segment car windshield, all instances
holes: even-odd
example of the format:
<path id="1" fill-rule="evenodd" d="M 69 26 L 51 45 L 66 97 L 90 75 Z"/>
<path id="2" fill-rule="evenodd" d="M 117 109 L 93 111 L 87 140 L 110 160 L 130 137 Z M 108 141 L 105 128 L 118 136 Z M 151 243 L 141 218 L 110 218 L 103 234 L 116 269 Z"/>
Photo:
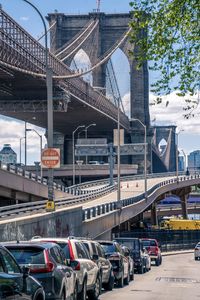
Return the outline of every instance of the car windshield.
<path id="1" fill-rule="evenodd" d="M 156 246 L 156 242 L 153 240 L 143 240 L 142 243 L 144 247 L 155 246 Z"/>
<path id="2" fill-rule="evenodd" d="M 44 253 L 42 248 L 31 247 L 19 248 L 7 247 L 7 248 L 12 254 L 20 265 L 33 264 L 45 264 Z"/>
<path id="3" fill-rule="evenodd" d="M 64 253 L 66 258 L 69 259 L 70 259 L 70 254 L 69 247 L 68 243 L 56 242 L 54 243 L 56 243 L 61 247 Z"/>
<path id="4" fill-rule="evenodd" d="M 130 251 L 138 251 L 140 250 L 139 241 L 138 239 L 123 239 L 119 238 L 121 239 L 117 239 L 117 243 L 118 242 L 123 245 L 124 245 L 130 249 Z"/>
<path id="5" fill-rule="evenodd" d="M 107 253 L 111 253 L 116 252 L 116 248 L 114 244 L 105 243 L 101 243 L 102 246 L 106 254 Z"/>

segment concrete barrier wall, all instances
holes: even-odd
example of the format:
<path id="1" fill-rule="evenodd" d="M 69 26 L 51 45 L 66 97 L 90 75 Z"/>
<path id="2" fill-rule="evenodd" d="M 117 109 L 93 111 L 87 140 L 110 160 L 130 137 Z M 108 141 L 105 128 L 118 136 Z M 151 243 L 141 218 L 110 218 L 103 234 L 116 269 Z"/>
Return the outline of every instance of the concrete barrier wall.
<path id="1" fill-rule="evenodd" d="M 29 216 L 10 221 L 0 221 L 0 241 L 2 242 L 6 241 L 23 240 L 27 240 L 37 235 L 44 237 L 66 237 L 70 235 L 81 236 L 82 234 L 82 207 L 78 207 L 55 212 L 53 213 L 47 213 L 38 215 L 34 217 Z"/>

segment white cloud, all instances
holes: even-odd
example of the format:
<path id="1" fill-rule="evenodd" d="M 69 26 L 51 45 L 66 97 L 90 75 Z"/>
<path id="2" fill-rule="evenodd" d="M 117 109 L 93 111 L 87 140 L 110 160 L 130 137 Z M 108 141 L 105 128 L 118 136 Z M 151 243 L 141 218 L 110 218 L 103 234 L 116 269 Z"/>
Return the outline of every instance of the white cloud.
<path id="1" fill-rule="evenodd" d="M 130 117 L 130 92 L 126 93 L 122 98 L 122 101 L 126 115 L 129 117 Z"/>
<path id="2" fill-rule="evenodd" d="M 29 19 L 29 17 L 27 16 L 24 16 L 20 17 L 20 20 L 23 21 L 28 21 Z"/>
<path id="3" fill-rule="evenodd" d="M 172 92 L 171 94 L 162 97 L 163 99 L 162 103 L 153 105 L 150 105 L 150 112 L 152 123 L 152 125 L 176 125 L 178 130 L 183 130 L 188 133 L 195 133 L 200 134 L 200 117 L 199 119 L 200 108 L 198 107 L 193 111 L 194 115 L 195 116 L 188 119 L 187 120 L 184 116 L 187 112 L 183 108 L 187 106 L 186 105 L 185 99 L 191 98 L 189 99 L 197 100 L 197 97 L 189 97 L 187 96 L 183 98 L 176 95 L 176 92 Z M 150 104 L 156 97 L 156 96 L 152 94 L 150 94 Z M 155 123 L 152 121 L 155 120 Z"/>
<path id="4" fill-rule="evenodd" d="M 17 157 L 19 162 L 20 152 L 20 138 L 23 138 L 25 134 L 24 130 L 25 130 L 24 122 L 18 121 L 14 119 L 10 118 L 2 117 L 0 119 L 0 149 L 2 149 L 4 144 L 11 144 L 12 149 L 17 153 Z M 28 163 L 33 164 L 34 164 L 34 161 L 38 161 L 40 158 L 40 140 L 37 134 L 33 132 L 27 132 L 27 159 Z M 32 128 L 36 130 L 39 134 L 43 136 L 43 146 L 45 145 L 46 141 L 45 137 L 44 136 L 45 130 L 39 127 L 28 124 L 27 128 Z M 24 160 L 24 139 L 22 139 L 21 141 L 21 145 L 22 163 Z"/>

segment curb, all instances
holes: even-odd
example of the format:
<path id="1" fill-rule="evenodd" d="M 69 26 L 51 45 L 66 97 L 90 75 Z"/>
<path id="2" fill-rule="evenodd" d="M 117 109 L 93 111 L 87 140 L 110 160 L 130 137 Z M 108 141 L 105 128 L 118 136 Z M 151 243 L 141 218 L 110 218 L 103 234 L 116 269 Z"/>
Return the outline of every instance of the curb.
<path id="1" fill-rule="evenodd" d="M 181 251 L 177 251 L 171 252 L 163 252 L 162 255 L 163 256 L 177 255 L 182 254 L 194 253 L 194 251 L 192 250 L 183 251 L 185 250 Z"/>

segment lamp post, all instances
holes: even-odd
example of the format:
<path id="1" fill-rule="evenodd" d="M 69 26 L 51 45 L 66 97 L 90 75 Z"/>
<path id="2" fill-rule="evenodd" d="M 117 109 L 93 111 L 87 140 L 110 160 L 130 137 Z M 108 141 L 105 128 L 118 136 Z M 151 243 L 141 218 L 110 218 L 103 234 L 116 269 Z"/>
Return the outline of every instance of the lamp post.
<path id="1" fill-rule="evenodd" d="M 24 138 L 25 140 L 25 137 L 21 137 L 20 140 L 20 166 L 21 164 L 21 143 Z"/>
<path id="2" fill-rule="evenodd" d="M 144 184 L 145 196 L 146 201 L 147 199 L 147 136 L 146 125 L 139 119 L 135 118 L 131 118 L 130 121 L 136 121 L 138 122 L 143 126 L 144 130 Z"/>
<path id="3" fill-rule="evenodd" d="M 89 138 L 88 137 L 87 132 L 89 127 L 94 126 L 96 126 L 96 123 L 93 123 L 89 124 L 89 125 L 85 127 L 85 139 Z M 86 154 L 86 165 L 88 162 L 88 157 Z"/>
<path id="4" fill-rule="evenodd" d="M 74 143 L 74 136 L 76 132 L 79 128 L 83 128 L 86 126 L 84 125 L 80 125 L 73 131 L 72 136 L 72 157 L 73 163 L 72 161 L 73 167 L 73 185 L 75 185 L 75 151 L 74 146 L 75 148 Z"/>
<path id="5" fill-rule="evenodd" d="M 42 165 L 41 161 L 42 153 L 42 135 L 39 134 L 35 129 L 31 129 L 27 128 L 26 131 L 26 132 L 30 132 L 33 131 L 34 132 L 39 136 L 40 140 L 40 165 L 41 177 L 42 179 Z"/>
<path id="6" fill-rule="evenodd" d="M 48 136 L 48 148 L 52 148 L 53 146 L 53 108 L 52 87 L 52 71 L 48 63 L 48 52 L 47 33 L 47 29 L 45 21 L 42 15 L 36 6 L 31 3 L 31 2 L 27 0 L 22 0 L 27 3 L 34 8 L 35 11 L 37 12 L 41 19 L 44 27 L 45 37 L 45 56 L 46 76 L 47 96 L 47 116 L 48 122 L 47 126 Z M 50 201 L 54 201 L 53 180 L 53 169 L 49 169 L 48 174 L 48 200 Z"/>

